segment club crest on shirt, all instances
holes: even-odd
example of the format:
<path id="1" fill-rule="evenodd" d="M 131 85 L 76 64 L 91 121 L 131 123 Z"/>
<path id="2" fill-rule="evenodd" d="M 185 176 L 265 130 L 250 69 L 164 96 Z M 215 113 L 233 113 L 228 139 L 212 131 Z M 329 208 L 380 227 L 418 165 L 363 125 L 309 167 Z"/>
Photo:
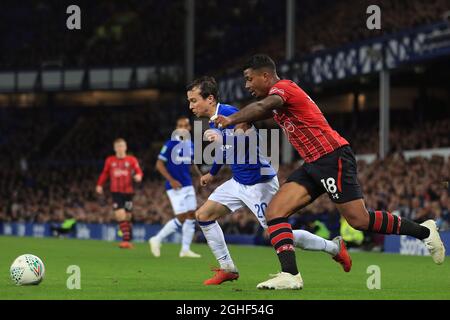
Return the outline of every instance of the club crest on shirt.
<path id="1" fill-rule="evenodd" d="M 223 151 L 231 149 L 233 146 L 234 145 L 223 145 L 219 147 L 221 148 L 220 149 Z"/>
<path id="2" fill-rule="evenodd" d="M 283 126 L 287 132 L 292 132 L 290 133 L 294 132 L 295 129 L 292 123 L 292 122 L 286 120 L 285 122 L 284 120 Z"/>
<path id="3" fill-rule="evenodd" d="M 225 129 L 224 132 L 226 136 L 233 136 L 234 134 L 234 129 Z"/>

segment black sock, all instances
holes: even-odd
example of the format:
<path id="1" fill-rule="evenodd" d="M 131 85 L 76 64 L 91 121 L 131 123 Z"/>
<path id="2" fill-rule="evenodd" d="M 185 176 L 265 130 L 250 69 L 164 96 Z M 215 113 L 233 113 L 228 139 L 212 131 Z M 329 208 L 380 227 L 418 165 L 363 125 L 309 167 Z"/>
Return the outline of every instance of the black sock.
<path id="1" fill-rule="evenodd" d="M 408 235 L 417 238 L 421 240 L 429 236 L 429 229 L 419 224 L 405 218 L 394 215 L 389 212 L 385 211 L 375 211 L 369 210 L 369 222 L 368 231 L 384 234 L 391 234 Z"/>
<path id="2" fill-rule="evenodd" d="M 428 228 L 421 225 L 405 218 L 402 218 L 401 221 L 400 229 L 400 233 L 398 234 L 404 235 L 408 235 L 419 239 L 422 240 L 426 238 L 430 235 L 430 231 Z"/>
<path id="3" fill-rule="evenodd" d="M 282 271 L 295 275 L 298 274 L 298 271 L 296 263 L 295 250 L 293 239 L 292 227 L 288 222 L 288 218 L 278 218 L 267 222 L 271 243 L 276 251 L 281 265 Z"/>
<path id="4" fill-rule="evenodd" d="M 282 268 L 282 271 L 285 272 L 295 275 L 298 274 L 298 269 L 296 264 L 296 260 L 295 251 L 288 250 L 284 250 L 277 254 Z"/>

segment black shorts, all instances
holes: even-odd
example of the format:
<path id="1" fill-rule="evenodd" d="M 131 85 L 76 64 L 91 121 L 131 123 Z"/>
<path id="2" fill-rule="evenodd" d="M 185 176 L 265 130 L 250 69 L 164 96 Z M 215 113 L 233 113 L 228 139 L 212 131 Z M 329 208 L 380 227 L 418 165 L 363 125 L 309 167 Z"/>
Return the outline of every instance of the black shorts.
<path id="1" fill-rule="evenodd" d="M 358 199 L 363 198 L 362 190 L 357 179 L 357 164 L 352 150 L 350 146 L 346 145 L 326 155 L 311 163 L 305 163 L 288 177 L 287 182 L 295 182 L 305 187 L 312 198 L 312 202 L 326 191 L 331 200 L 336 203 L 343 203 Z"/>
<path id="2" fill-rule="evenodd" d="M 121 193 L 112 193 L 113 203 L 113 209 L 115 210 L 124 209 L 128 212 L 131 212 L 133 207 L 133 201 L 132 203 L 133 194 Z"/>

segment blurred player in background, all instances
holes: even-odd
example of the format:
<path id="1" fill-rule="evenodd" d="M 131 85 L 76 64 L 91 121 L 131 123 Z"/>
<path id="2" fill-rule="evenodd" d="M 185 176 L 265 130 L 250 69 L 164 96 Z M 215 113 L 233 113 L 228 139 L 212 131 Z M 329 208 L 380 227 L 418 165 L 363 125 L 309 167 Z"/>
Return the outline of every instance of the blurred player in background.
<path id="1" fill-rule="evenodd" d="M 125 139 L 119 138 L 114 141 L 114 147 L 115 155 L 107 158 L 105 162 L 104 168 L 98 180 L 96 187 L 96 192 L 103 195 L 103 185 L 109 178 L 110 182 L 110 189 L 113 200 L 113 208 L 116 220 L 119 224 L 119 229 L 122 235 L 122 241 L 118 247 L 127 249 L 133 247 L 131 243 L 132 235 L 132 231 L 131 214 L 133 205 L 132 200 L 134 191 L 133 186 L 133 178 L 135 182 L 141 182 L 143 177 L 143 173 L 140 167 L 137 159 L 133 156 L 127 155 L 127 145 Z"/>
<path id="2" fill-rule="evenodd" d="M 182 246 L 179 256 L 184 257 L 197 258 L 202 257 L 190 249 L 195 231 L 195 211 L 197 208 L 196 196 L 192 181 L 190 170 L 191 165 L 200 178 L 201 172 L 195 164 L 192 164 L 194 155 L 194 146 L 192 141 L 186 137 L 190 136 L 191 127 L 189 118 L 185 117 L 180 117 L 176 123 L 176 130 L 171 139 L 167 141 L 161 150 L 156 163 L 156 169 L 166 180 L 165 185 L 169 199 L 176 217 L 167 222 L 157 235 L 148 239 L 152 254 L 156 257 L 160 256 L 160 250 L 162 241 L 166 238 L 180 229 L 182 230 Z"/>
<path id="3" fill-rule="evenodd" d="M 247 124 L 242 124 L 221 130 L 214 129 L 214 124 L 211 120 L 210 129 L 206 131 L 205 135 L 209 141 L 222 141 L 223 163 L 231 163 L 233 177 L 215 189 L 208 199 L 196 212 L 196 217 L 208 244 L 220 265 L 212 278 L 205 281 L 204 285 L 218 285 L 224 282 L 238 279 L 239 274 L 227 247 L 221 227 L 216 220 L 223 216 L 246 206 L 254 213 L 263 228 L 267 229 L 265 213 L 268 204 L 279 188 L 279 182 L 275 171 L 265 157 L 260 155 L 258 146 L 250 146 L 248 134 L 256 134 L 256 128 Z M 239 111 L 236 107 L 224 104 L 218 103 L 218 90 L 216 80 L 211 77 L 201 77 L 187 87 L 187 96 L 191 111 L 198 117 L 207 117 L 211 119 L 218 115 L 229 116 Z M 329 253 L 336 261 L 340 263 L 346 272 L 351 270 L 351 260 L 340 236 L 330 241 L 304 230 L 294 230 L 295 245 L 303 249 L 317 251 L 323 251 Z M 219 171 L 223 164 L 214 163 L 210 172 L 201 177 L 201 185 L 205 186 L 211 182 Z M 234 144 L 227 144 L 227 137 L 232 137 Z M 242 129 L 247 134 L 240 134 L 234 129 Z M 249 162 L 253 154 L 256 163 Z M 246 146 L 240 150 L 239 145 Z M 237 162 L 239 158 L 244 161 Z"/>
<path id="4" fill-rule="evenodd" d="M 288 217 L 313 201 L 322 194 L 326 192 L 341 214 L 354 229 L 384 234 L 408 235 L 424 241 L 434 262 L 441 265 L 445 257 L 445 250 L 434 220 L 428 220 L 421 224 L 392 214 L 384 210 L 367 210 L 364 203 L 362 191 L 357 178 L 357 164 L 349 143 L 334 130 L 330 126 L 314 101 L 293 81 L 280 79 L 277 74 L 275 64 L 271 58 L 266 55 L 254 55 L 244 68 L 245 87 L 252 95 L 260 100 L 245 107 L 240 111 L 229 116 L 218 116 L 214 123 L 219 127 L 224 128 L 241 123 L 272 118 L 282 127 L 290 142 L 296 149 L 305 162 L 301 167 L 294 171 L 269 204 L 266 214 L 268 222 L 271 242 L 277 253 L 282 269 L 275 277 L 258 285 L 259 289 L 302 289 L 303 281 L 297 267 L 295 256 L 292 228 L 288 221 Z"/>

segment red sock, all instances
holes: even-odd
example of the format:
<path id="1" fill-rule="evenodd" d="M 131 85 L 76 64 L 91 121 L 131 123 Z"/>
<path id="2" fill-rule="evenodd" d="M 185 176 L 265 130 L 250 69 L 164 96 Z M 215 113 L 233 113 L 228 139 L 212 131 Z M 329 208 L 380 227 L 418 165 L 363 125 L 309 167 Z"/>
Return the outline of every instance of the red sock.
<path id="1" fill-rule="evenodd" d="M 131 241 L 131 236 L 132 226 L 130 222 L 128 221 L 122 221 L 119 223 L 119 227 L 122 233 L 122 240 L 125 241 Z"/>

